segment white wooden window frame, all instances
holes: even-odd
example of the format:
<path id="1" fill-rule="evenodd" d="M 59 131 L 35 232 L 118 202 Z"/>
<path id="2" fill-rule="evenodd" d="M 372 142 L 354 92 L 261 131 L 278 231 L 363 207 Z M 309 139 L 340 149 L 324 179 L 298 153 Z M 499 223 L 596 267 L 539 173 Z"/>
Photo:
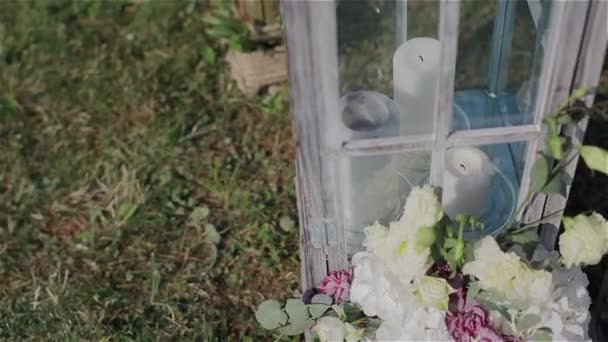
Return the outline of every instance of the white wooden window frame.
<path id="1" fill-rule="evenodd" d="M 300 254 L 302 265 L 302 288 L 307 289 L 313 287 L 330 271 L 348 267 L 345 236 L 337 205 L 334 155 L 360 156 L 424 150 L 431 151 L 431 184 L 441 186 L 446 149 L 450 147 L 520 142 L 527 142 L 525 161 L 518 203 L 522 204 L 530 184 L 530 172 L 533 162 L 544 146 L 543 118 L 556 110 L 560 102 L 572 89 L 580 87 L 596 87 L 604 58 L 597 53 L 598 46 L 605 48 L 607 39 L 605 26 L 606 1 L 553 1 L 547 39 L 543 55 L 534 106 L 533 123 L 528 125 L 478 129 L 450 132 L 454 89 L 460 1 L 440 1 L 439 34 L 441 47 L 439 93 L 434 117 L 435 133 L 376 139 L 336 142 L 330 136 L 326 117 L 337 112 L 339 93 L 336 10 L 334 1 L 282 0 L 282 11 L 288 55 L 290 90 L 294 130 L 297 150 L 296 179 L 300 225 Z M 564 208 L 565 201 L 553 197 L 537 196 L 521 218 L 525 222 L 531 222 L 543 216 L 545 205 L 554 211 Z M 555 237 L 555 233 L 542 235 L 546 244 L 551 247 Z M 586 103 L 590 107 L 594 97 L 586 97 Z M 568 169 L 573 174 L 575 164 Z"/>

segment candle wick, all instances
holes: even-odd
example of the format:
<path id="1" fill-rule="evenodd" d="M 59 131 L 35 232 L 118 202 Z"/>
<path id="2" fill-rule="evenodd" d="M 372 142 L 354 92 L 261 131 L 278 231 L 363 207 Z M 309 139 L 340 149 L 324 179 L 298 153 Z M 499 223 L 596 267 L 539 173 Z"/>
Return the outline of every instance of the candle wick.
<path id="1" fill-rule="evenodd" d="M 465 172 L 466 170 L 466 166 L 464 164 L 460 163 L 460 165 Z"/>
<path id="2" fill-rule="evenodd" d="M 419 55 L 419 57 L 423 63 L 423 57 Z"/>

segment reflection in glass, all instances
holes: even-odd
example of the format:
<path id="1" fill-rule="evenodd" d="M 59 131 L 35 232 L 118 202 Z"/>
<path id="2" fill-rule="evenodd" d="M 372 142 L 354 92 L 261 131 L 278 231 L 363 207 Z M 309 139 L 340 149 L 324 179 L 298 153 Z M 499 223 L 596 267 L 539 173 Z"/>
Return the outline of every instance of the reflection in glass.
<path id="1" fill-rule="evenodd" d="M 368 156 L 344 157 L 340 161 L 340 166 L 337 177 L 340 187 L 340 203 L 347 244 L 347 250 L 349 255 L 363 249 L 362 244 L 364 237 L 364 228 L 376 221 L 386 224 L 399 218 L 408 195 L 413 185 L 421 185 L 428 181 L 430 165 L 430 152 L 408 152 L 410 153 L 391 154 Z"/>
<path id="2" fill-rule="evenodd" d="M 503 229 L 513 214 L 515 210 L 525 155 L 525 142 L 517 143 L 485 145 L 484 146 L 454 147 L 446 151 L 446 169 L 444 173 L 444 181 L 442 202 L 447 214 L 451 217 L 461 213 L 473 215 L 478 218 L 485 225 L 484 233 L 495 233 Z"/>

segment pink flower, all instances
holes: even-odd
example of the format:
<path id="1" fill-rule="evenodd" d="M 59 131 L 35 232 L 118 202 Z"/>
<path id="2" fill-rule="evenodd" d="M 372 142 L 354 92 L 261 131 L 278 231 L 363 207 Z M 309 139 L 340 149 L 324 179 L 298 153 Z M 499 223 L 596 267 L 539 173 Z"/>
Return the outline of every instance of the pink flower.
<path id="1" fill-rule="evenodd" d="M 445 323 L 448 330 L 455 342 L 469 342 L 473 341 L 486 342 L 503 342 L 506 340 L 498 334 L 490 322 L 488 312 L 482 306 L 475 302 L 471 303 L 465 303 L 465 291 L 462 289 L 453 294 L 450 303 L 450 309 L 445 318 Z"/>
<path id="2" fill-rule="evenodd" d="M 349 294 L 350 284 L 352 280 L 353 274 L 352 269 L 346 269 L 346 270 L 330 272 L 328 276 L 323 279 L 317 289 L 320 293 L 325 294 L 333 298 L 334 303 L 339 303 L 347 299 Z"/>

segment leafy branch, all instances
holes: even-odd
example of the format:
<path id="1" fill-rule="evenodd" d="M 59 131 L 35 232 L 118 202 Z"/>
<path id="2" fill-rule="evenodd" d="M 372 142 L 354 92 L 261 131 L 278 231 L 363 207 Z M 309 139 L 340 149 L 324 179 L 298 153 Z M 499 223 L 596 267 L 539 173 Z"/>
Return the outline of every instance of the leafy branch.
<path id="1" fill-rule="evenodd" d="M 571 139 L 560 134 L 564 128 L 575 127 L 585 117 L 590 114 L 586 107 L 582 110 L 576 110 L 580 105 L 582 98 L 588 94 L 588 89 L 577 89 L 559 105 L 557 113 L 547 117 L 543 121 L 547 128 L 546 147 L 545 152 L 536 159 L 532 166 L 530 176 L 531 180 L 530 189 L 520 206 L 511 219 L 507 229 L 497 236 L 503 240 L 510 236 L 516 238 L 520 236 L 526 236 L 525 240 L 533 239 L 532 234 L 524 231 L 528 228 L 536 227 L 540 223 L 560 213 L 553 213 L 540 219 L 539 221 L 521 226 L 515 224 L 516 218 L 520 216 L 524 209 L 533 198 L 535 194 L 560 194 L 565 197 L 567 193 L 567 187 L 571 182 L 571 178 L 567 171 L 567 167 L 580 156 L 591 170 L 600 172 L 608 175 L 608 151 L 597 146 L 578 144 L 574 144 Z"/>

